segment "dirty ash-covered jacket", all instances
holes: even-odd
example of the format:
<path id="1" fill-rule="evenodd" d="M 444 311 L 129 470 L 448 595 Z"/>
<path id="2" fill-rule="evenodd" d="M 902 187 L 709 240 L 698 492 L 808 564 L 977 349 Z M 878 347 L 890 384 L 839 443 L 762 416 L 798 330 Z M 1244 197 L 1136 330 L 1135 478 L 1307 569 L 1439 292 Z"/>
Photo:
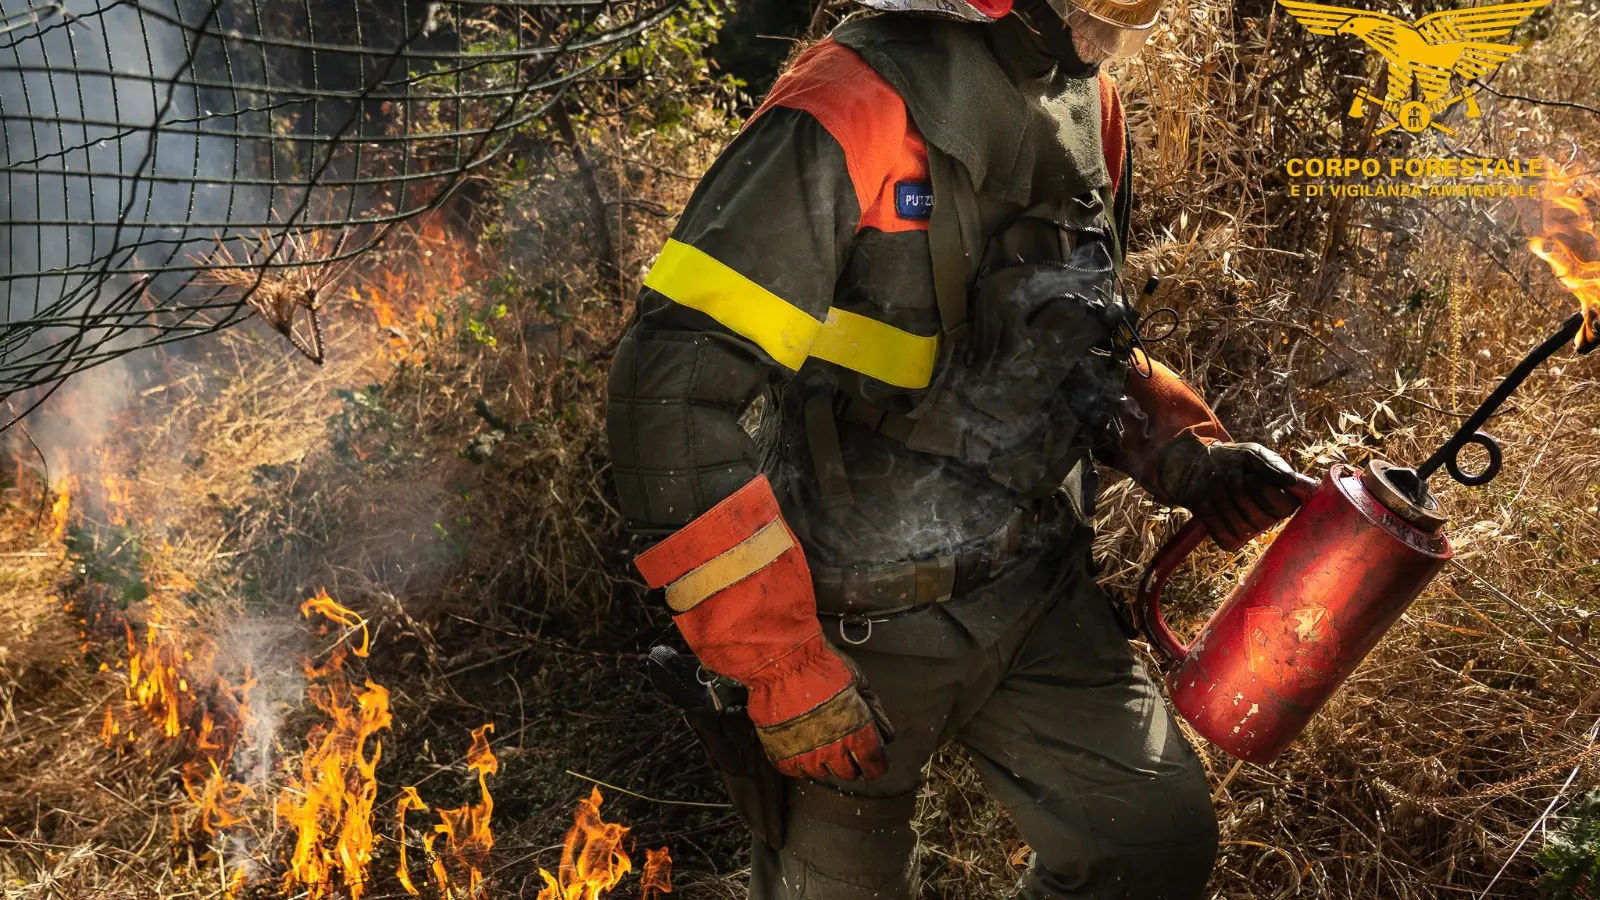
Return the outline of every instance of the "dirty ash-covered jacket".
<path id="1" fill-rule="evenodd" d="M 1113 234 L 1117 267 L 1127 235 L 1131 165 L 1119 99 L 1110 80 L 1091 71 L 1067 71 L 1015 15 L 988 26 L 890 14 L 853 20 L 803 54 L 704 177 L 641 290 L 636 319 L 620 345 L 610 380 L 608 427 L 620 500 L 629 529 L 644 537 L 664 537 L 765 471 L 813 568 L 870 566 L 943 554 L 995 532 L 1024 500 L 982 468 L 883 433 L 881 417 L 911 414 L 954 362 L 942 330 L 929 240 L 934 217 L 929 145 L 951 162 L 943 197 L 959 195 L 964 279 L 995 263 L 1058 261 L 1066 251 L 1056 222 L 1095 223 Z M 1169 370 L 1156 379 L 1130 379 L 1119 441 L 1102 454 L 1150 487 L 1150 448 L 1162 439 L 1147 409 L 1175 390 Z M 1064 479 L 1083 551 L 1095 484 L 1087 446 Z M 1177 428 L 1225 436 L 1208 411 Z M 740 420 L 763 394 L 768 400 L 754 438 Z M 837 450 L 813 455 L 819 431 Z"/>

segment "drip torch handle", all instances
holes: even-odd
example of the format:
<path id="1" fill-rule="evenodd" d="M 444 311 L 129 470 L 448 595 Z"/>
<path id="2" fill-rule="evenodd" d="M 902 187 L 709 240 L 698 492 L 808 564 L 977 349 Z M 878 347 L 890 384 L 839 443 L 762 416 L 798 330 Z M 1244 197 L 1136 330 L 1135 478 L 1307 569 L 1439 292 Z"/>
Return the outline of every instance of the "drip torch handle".
<path id="1" fill-rule="evenodd" d="M 1207 538 L 1207 531 L 1199 517 L 1188 522 L 1157 551 L 1142 576 L 1136 599 L 1136 606 L 1142 628 L 1154 649 L 1170 664 L 1182 660 L 1191 649 L 1179 640 L 1164 620 L 1160 606 L 1161 592 L 1172 573 Z M 1320 481 L 1298 473 L 1288 490 L 1305 503 L 1319 487 Z"/>
<path id="2" fill-rule="evenodd" d="M 1176 663 L 1188 654 L 1189 648 L 1179 640 L 1164 620 L 1160 607 L 1160 594 L 1171 574 L 1206 538 L 1207 532 L 1202 522 L 1197 517 L 1187 523 L 1157 551 L 1142 577 L 1136 600 L 1141 626 L 1154 649 L 1169 663 Z"/>

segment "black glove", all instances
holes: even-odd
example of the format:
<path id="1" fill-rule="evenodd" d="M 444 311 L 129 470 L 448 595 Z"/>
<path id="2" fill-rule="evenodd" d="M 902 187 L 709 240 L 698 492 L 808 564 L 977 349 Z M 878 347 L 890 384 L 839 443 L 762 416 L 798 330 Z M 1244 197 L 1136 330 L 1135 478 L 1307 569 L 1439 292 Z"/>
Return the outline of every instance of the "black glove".
<path id="1" fill-rule="evenodd" d="M 1205 442 L 1186 434 L 1162 448 L 1158 462 L 1159 486 L 1173 504 L 1189 509 L 1204 525 L 1211 538 L 1222 548 L 1233 551 L 1296 511 L 1317 481 L 1299 474 L 1276 453 L 1257 443 Z"/>

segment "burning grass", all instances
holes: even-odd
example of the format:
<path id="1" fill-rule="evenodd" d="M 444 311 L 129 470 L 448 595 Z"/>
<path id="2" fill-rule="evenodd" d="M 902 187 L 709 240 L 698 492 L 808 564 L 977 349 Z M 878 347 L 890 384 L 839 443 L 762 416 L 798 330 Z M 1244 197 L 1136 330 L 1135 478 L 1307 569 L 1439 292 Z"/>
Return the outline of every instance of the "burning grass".
<path id="1" fill-rule="evenodd" d="M 17 441 L 11 492 L 0 526 L 40 570 L 0 607 L 0 613 L 38 620 L 16 630 L 25 667 L 0 670 L 16 716 L 0 733 L 1 835 L 0 868 L 27 896 L 132 896 L 475 897 L 542 888 L 541 864 L 561 873 L 563 896 L 656 895 L 672 890 L 667 847 L 616 846 L 646 861 L 603 887 L 578 879 L 542 851 L 567 830 L 589 787 L 562 768 L 618 772 L 610 753 L 644 756 L 640 746 L 547 743 L 551 721 L 637 722 L 641 697 L 625 692 L 614 706 L 594 701 L 631 661 L 544 636 L 540 612 L 579 623 L 605 620 L 615 580 L 614 540 L 593 535 L 606 514 L 593 412 L 582 410 L 603 376 L 596 362 L 616 328 L 614 296 L 593 302 L 581 269 L 552 282 L 567 295 L 525 294 L 443 213 L 418 223 L 317 301 L 328 303 L 326 365 L 312 371 L 248 328 L 83 379 L 31 428 L 53 464 L 52 488 L 34 474 L 28 441 Z M 496 442 L 472 442 L 489 416 L 512 420 Z M 645 621 L 632 610 L 608 621 L 612 637 Z M 574 669 L 584 653 L 610 664 Z M 565 697 L 572 710 L 540 710 Z"/>

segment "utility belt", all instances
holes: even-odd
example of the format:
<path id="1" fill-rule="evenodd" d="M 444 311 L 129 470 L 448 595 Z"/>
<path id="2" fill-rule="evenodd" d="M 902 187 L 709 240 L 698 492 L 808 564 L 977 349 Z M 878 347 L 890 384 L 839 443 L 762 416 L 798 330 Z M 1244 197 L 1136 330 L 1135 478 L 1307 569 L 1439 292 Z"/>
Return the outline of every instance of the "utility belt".
<path id="1" fill-rule="evenodd" d="M 1024 545 L 1041 530 L 1041 504 L 1015 509 L 997 529 L 983 537 L 963 544 L 952 553 L 880 565 L 849 567 L 812 567 L 818 613 L 841 616 L 840 637 L 848 644 L 859 645 L 867 638 L 846 633 L 846 622 L 862 619 L 870 636 L 870 616 L 887 616 L 951 600 L 962 595 L 998 576 L 1015 561 Z"/>

